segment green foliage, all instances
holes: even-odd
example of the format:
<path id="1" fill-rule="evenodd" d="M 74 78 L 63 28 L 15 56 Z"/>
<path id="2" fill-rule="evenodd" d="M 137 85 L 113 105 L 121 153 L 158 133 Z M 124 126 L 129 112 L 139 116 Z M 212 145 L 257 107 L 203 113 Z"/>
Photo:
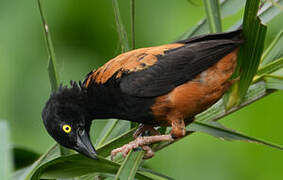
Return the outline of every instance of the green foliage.
<path id="1" fill-rule="evenodd" d="M 212 33 L 221 32 L 222 30 L 221 21 L 220 10 L 219 1 L 217 0 L 203 0 L 204 2 L 206 13 L 206 15 L 208 22 L 211 34 Z"/>
<path id="2" fill-rule="evenodd" d="M 49 56 L 48 63 L 48 70 L 51 87 L 52 91 L 55 91 L 59 86 L 59 81 L 56 64 L 56 60 L 55 53 L 51 37 L 49 28 L 44 14 L 43 11 L 41 3 L 41 0 L 37 0 L 40 14 L 43 28 L 44 30 L 48 53 L 50 57 Z"/>
<path id="3" fill-rule="evenodd" d="M 257 71 L 260 61 L 261 55 L 263 51 L 264 43 L 266 32 L 266 26 L 262 25 L 260 20 L 257 16 L 258 9 L 260 1 L 250 1 L 248 0 L 246 4 L 244 17 L 243 24 L 243 34 L 245 39 L 245 43 L 241 46 L 238 57 L 238 63 L 236 72 L 236 76 L 240 76 L 240 80 L 235 86 L 242 87 L 237 89 L 239 98 L 237 98 L 240 102 L 242 98 L 243 98 L 251 83 L 253 78 Z"/>
<path id="4" fill-rule="evenodd" d="M 118 0 L 112 0 L 113 7 L 115 16 L 117 29 L 119 36 L 120 43 L 122 51 L 123 52 L 125 52 L 129 50 L 130 48 L 129 46 L 127 34 L 124 27 L 121 17 L 119 7 Z"/>
<path id="5" fill-rule="evenodd" d="M 142 151 L 131 151 L 124 161 L 123 162 L 120 167 L 115 178 L 115 180 L 124 179 L 131 180 L 135 178 L 135 175 L 139 167 L 141 162 L 144 155 L 144 152 Z"/>
<path id="6" fill-rule="evenodd" d="M 265 96 L 278 89 L 282 89 L 283 80 L 282 37 L 282 31 L 275 37 L 271 44 L 267 46 L 262 57 L 263 45 L 266 28 L 260 24 L 260 20 L 256 17 L 258 2 L 251 0 L 247 0 L 243 26 L 246 39 L 246 43 L 243 47 L 240 54 L 240 69 L 237 74 L 242 77 L 239 83 L 241 88 L 234 91 L 237 93 L 230 96 L 234 102 L 241 99 L 241 103 L 237 107 L 232 103 L 231 108 L 226 112 L 225 103 L 223 99 L 206 111 L 198 115 L 195 122 L 191 126 L 187 126 L 188 136 L 195 132 L 203 132 L 224 140 L 236 140 L 257 143 L 282 150 L 282 146 L 237 132 L 228 128 L 216 121 Z M 13 176 L 14 179 L 35 179 L 43 178 L 50 179 L 71 178 L 76 177 L 79 179 L 93 179 L 94 177 L 124 179 L 154 179 L 158 180 L 171 179 L 152 170 L 144 168 L 142 159 L 144 152 L 140 151 L 132 151 L 124 160 L 120 158 L 113 162 L 107 159 L 112 149 L 119 147 L 127 143 L 133 139 L 132 135 L 136 128 L 129 129 L 130 123 L 116 120 L 110 120 L 100 132 L 96 142 L 97 151 L 100 156 L 98 160 L 92 160 L 78 154 L 74 154 L 68 155 L 72 152 L 66 152 L 67 156 L 61 156 L 61 151 L 58 145 L 53 146 L 37 160 L 31 165 L 15 172 Z M 221 31 L 221 21 L 220 17 L 224 18 L 239 12 L 244 5 L 245 1 L 241 0 L 224 0 L 219 8 L 217 1 L 205 1 L 205 5 L 208 18 L 203 20 L 196 26 L 185 33 L 185 37 L 209 32 L 209 26 L 212 33 Z M 40 0 L 38 0 L 41 18 L 44 29 L 48 52 L 50 57 L 48 63 L 48 71 L 52 89 L 55 90 L 60 82 L 57 75 L 61 73 L 56 66 L 55 55 L 53 45 L 46 21 L 42 9 Z M 122 52 L 129 50 L 130 46 L 128 42 L 126 23 L 122 23 L 123 14 L 120 14 L 118 0 L 112 0 L 112 3 Z M 135 0 L 131 0 L 131 19 L 130 23 L 131 31 L 131 47 L 134 48 L 136 43 L 135 26 L 136 13 Z M 260 11 L 260 16 L 264 22 L 268 22 L 278 15 L 280 11 L 272 5 Z M 6 152 L 1 155 L 9 153 L 9 142 L 7 139 L 7 128 L 0 123 L 1 141 L 0 150 Z M 0 166 L 4 173 L 0 172 L 1 179 L 7 179 L 12 169 L 12 164 L 7 166 L 6 162 L 11 164 L 11 160 L 0 161 Z M 171 144 L 164 142 L 153 146 L 154 151 L 158 151 Z M 26 154 L 32 153 L 24 149 L 20 150 Z M 233 27 L 235 27 L 240 23 L 236 23 Z M 168 127 L 167 133 L 171 130 Z M 279 4 L 283 2 L 279 0 Z M 32 157 L 36 157 L 34 153 Z"/>

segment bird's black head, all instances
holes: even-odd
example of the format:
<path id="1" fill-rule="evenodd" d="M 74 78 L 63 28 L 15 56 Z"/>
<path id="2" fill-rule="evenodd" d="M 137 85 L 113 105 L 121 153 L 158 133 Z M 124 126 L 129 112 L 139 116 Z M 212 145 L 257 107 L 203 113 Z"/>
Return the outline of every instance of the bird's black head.
<path id="1" fill-rule="evenodd" d="M 91 120 L 85 107 L 87 106 L 87 96 L 86 89 L 81 85 L 79 86 L 75 83 L 71 82 L 71 88 L 63 87 L 61 86 L 57 91 L 52 93 L 44 108 L 42 113 L 42 117 L 45 127 L 50 135 L 60 144 L 65 147 L 73 149 L 91 158 L 96 158 L 96 153 L 89 136 L 89 132 L 91 124 Z"/>

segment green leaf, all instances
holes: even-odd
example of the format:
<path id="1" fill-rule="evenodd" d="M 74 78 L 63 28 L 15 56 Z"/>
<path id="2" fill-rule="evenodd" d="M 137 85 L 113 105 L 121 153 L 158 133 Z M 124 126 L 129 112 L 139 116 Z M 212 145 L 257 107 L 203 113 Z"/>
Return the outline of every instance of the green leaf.
<path id="1" fill-rule="evenodd" d="M 139 168 L 139 172 L 146 176 L 155 180 L 173 180 L 173 178 L 167 176 L 160 173 L 158 173 L 150 169 L 143 168 Z"/>
<path id="2" fill-rule="evenodd" d="M 47 46 L 48 53 L 50 57 L 48 61 L 48 67 L 49 77 L 51 85 L 52 91 L 56 90 L 57 89 L 59 85 L 59 81 L 56 64 L 56 58 L 54 49 L 51 37 L 48 26 L 43 10 L 41 2 L 41 0 L 37 0 L 41 19 L 43 28 L 44 29 L 44 33 Z"/>
<path id="3" fill-rule="evenodd" d="M 282 76 L 272 75 L 266 75 L 264 76 L 264 80 L 266 84 L 266 87 L 269 89 L 283 90 L 283 74 L 282 72 Z"/>
<path id="4" fill-rule="evenodd" d="M 85 175 L 92 173 L 112 174 L 116 174 L 120 166 L 119 164 L 108 160 L 101 157 L 97 157 L 99 158 L 98 160 L 90 159 L 86 157 L 79 154 L 74 154 L 76 155 L 71 155 L 57 158 L 42 165 L 34 174 L 31 178 L 31 180 L 36 180 L 40 178 L 46 179 L 67 178 L 77 177 Z M 148 174 L 149 173 L 138 172 L 135 177 L 141 180 L 151 180 L 151 179 Z"/>
<path id="5" fill-rule="evenodd" d="M 225 0 L 220 3 L 220 13 L 222 16 L 222 18 L 224 18 L 231 15 L 236 13 L 240 10 L 241 10 L 245 3 L 245 0 Z M 205 19 L 200 20 L 198 24 L 192 28 L 191 28 L 188 30 L 179 38 L 177 39 L 184 39 L 198 35 L 202 34 L 206 34 L 209 33 L 209 26 L 207 20 L 207 19 L 203 18 Z"/>
<path id="6" fill-rule="evenodd" d="M 132 48 L 130 49 L 135 49 L 135 17 L 136 13 L 135 12 L 136 10 L 135 3 L 136 5 L 135 1 L 137 0 L 131 0 L 131 32 L 132 44 Z"/>
<path id="7" fill-rule="evenodd" d="M 222 31 L 221 20 L 220 9 L 218 0 L 203 0 L 205 6 L 206 14 L 206 15 L 208 22 L 211 34 L 212 33 L 220 32 Z"/>
<path id="8" fill-rule="evenodd" d="M 265 51 L 262 56 L 262 61 L 261 66 L 265 65 L 275 60 L 276 59 L 281 58 L 283 55 L 283 50 L 282 46 L 283 42 L 283 28 L 277 35 L 266 50 Z"/>
<path id="9" fill-rule="evenodd" d="M 218 122 L 202 122 L 196 121 L 188 127 L 188 130 L 191 131 L 197 131 L 206 133 L 216 137 L 219 138 L 227 140 L 236 140 L 249 142 L 261 144 L 274 148 L 281 150 L 283 150 L 283 146 L 271 143 L 267 141 L 252 137 L 248 136 L 230 129 L 226 128 Z"/>
<path id="10" fill-rule="evenodd" d="M 281 57 L 281 58 L 274 61 L 264 66 L 260 67 L 257 73 L 257 75 L 269 74 L 274 72 L 282 68 L 283 68 L 283 57 Z"/>
<path id="11" fill-rule="evenodd" d="M 275 6 L 270 2 L 266 2 L 263 7 L 259 10 L 258 15 L 260 18 L 263 24 L 267 24 L 269 22 L 281 12 L 279 8 Z M 241 19 L 230 28 L 230 30 L 233 30 L 241 25 L 243 21 Z M 283 5 L 283 0 L 277 0 L 278 4 L 279 4 Z"/>
<path id="12" fill-rule="evenodd" d="M 40 157 L 40 155 L 32 151 L 25 148 L 19 147 L 14 147 L 13 150 L 14 157 L 14 161 L 15 169 L 17 169 L 25 167 L 31 164 L 35 161 Z"/>
<path id="13" fill-rule="evenodd" d="M 97 140 L 96 146 L 99 146 L 103 145 L 108 138 L 112 132 L 114 128 L 115 128 L 118 123 L 118 119 L 109 119 L 107 123 L 104 127 Z"/>
<path id="14" fill-rule="evenodd" d="M 259 16 L 262 21 L 262 23 L 266 24 L 270 21 L 276 16 L 280 14 L 282 11 L 281 9 L 276 6 L 271 2 L 267 2 L 261 9 L 259 12 Z M 279 5 L 283 5 L 283 0 L 271 0 L 277 3 Z"/>
<path id="15" fill-rule="evenodd" d="M 129 51 L 130 50 L 128 40 L 127 34 L 124 27 L 120 13 L 119 7 L 118 0 L 112 0 L 112 3 L 114 10 L 115 17 L 117 30 L 118 32 L 120 43 L 122 51 L 123 52 Z"/>
<path id="16" fill-rule="evenodd" d="M 0 142 L 0 179 L 6 180 L 10 179 L 11 173 L 13 168 L 11 152 L 10 146 L 11 147 L 10 141 L 10 137 L 9 130 L 7 123 L 4 121 L 0 121 L 0 133 L 1 131 Z"/>
<path id="17" fill-rule="evenodd" d="M 74 154 L 76 155 L 64 156 L 66 157 L 60 157 L 48 162 L 41 166 L 40 167 L 34 174 L 31 178 L 31 180 L 36 180 L 42 178 L 50 179 L 51 178 L 67 178 L 76 177 L 84 175 L 91 173 L 99 172 L 106 173 L 114 174 L 118 171 L 119 164 L 110 161 L 103 158 L 99 158 L 99 160 L 94 160 L 78 154 Z"/>
<path id="18" fill-rule="evenodd" d="M 114 179 L 116 177 L 112 174 L 104 173 L 91 173 L 93 174 L 89 174 L 79 177 L 80 178 L 75 178 L 75 180 L 94 180 L 98 179 L 98 180 L 100 179 L 96 177 L 102 177 L 103 180 L 104 180 L 104 178 Z"/>
<path id="19" fill-rule="evenodd" d="M 260 58 L 263 50 L 264 42 L 266 31 L 266 26 L 262 25 L 258 17 L 257 18 L 257 13 L 259 5 L 259 1 L 247 0 L 245 10 L 243 28 L 243 34 L 245 39 L 245 43 L 241 47 L 238 56 L 238 63 L 236 72 L 234 76 L 240 76 L 240 80 L 237 84 L 240 88 L 237 89 L 238 98 L 234 98 L 238 101 L 238 103 L 242 100 L 246 93 L 253 79 L 253 78 L 257 71 L 260 62 Z"/>
<path id="20" fill-rule="evenodd" d="M 144 151 L 134 151 L 132 150 L 127 156 L 125 160 L 123 162 L 120 168 L 119 169 L 118 173 L 116 175 L 115 180 L 123 179 L 124 180 L 133 180 L 142 160 L 144 155 Z"/>
<path id="21" fill-rule="evenodd" d="M 17 179 L 24 180 L 30 180 L 33 175 L 37 170 L 40 166 L 41 165 L 49 161 L 59 157 L 60 156 L 60 152 L 59 145 L 57 144 L 55 144 L 44 154 L 35 162 L 30 166 L 24 169 L 26 170 L 19 172 L 17 173 L 19 173 L 18 177 L 20 177 Z"/>
<path id="22" fill-rule="evenodd" d="M 222 0 L 221 7 L 221 15 L 224 17 L 222 18 L 227 17 L 233 15 L 240 11 L 244 6 L 246 2 L 246 0 L 224 0 L 223 2 Z"/>

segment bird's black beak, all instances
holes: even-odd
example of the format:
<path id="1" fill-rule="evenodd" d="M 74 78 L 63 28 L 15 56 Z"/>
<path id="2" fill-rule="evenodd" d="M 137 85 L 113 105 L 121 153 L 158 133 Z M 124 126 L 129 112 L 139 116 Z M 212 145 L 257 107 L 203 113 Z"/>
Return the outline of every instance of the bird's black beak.
<path id="1" fill-rule="evenodd" d="M 87 130 L 84 130 L 80 131 L 77 135 L 77 147 L 74 149 L 80 153 L 84 154 L 85 155 L 90 158 L 94 159 L 98 159 L 96 155 L 97 155 L 97 154 L 92 144 L 90 139 L 89 134 L 89 133 L 85 131 Z"/>

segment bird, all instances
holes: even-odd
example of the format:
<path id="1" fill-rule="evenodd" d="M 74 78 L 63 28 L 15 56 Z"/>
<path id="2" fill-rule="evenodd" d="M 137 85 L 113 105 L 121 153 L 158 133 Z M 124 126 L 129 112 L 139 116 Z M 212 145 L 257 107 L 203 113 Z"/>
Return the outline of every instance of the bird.
<path id="1" fill-rule="evenodd" d="M 202 35 L 168 44 L 131 50 L 112 59 L 96 70 L 89 72 L 84 80 L 77 82 L 71 81 L 70 87 L 61 85 L 58 89 L 52 92 L 43 109 L 42 114 L 43 123 L 47 131 L 60 145 L 74 150 L 92 159 L 97 159 L 97 153 L 91 142 L 89 133 L 92 122 L 98 119 L 104 119 L 115 118 L 135 122 L 140 124 L 134 135 L 135 139 L 119 148 L 115 149 L 111 152 L 111 157 L 115 157 L 119 152 L 126 156 L 131 149 L 141 148 L 146 151 L 145 158 L 153 157 L 154 153 L 150 147 L 151 144 L 162 141 L 175 141 L 185 136 L 186 132 L 185 127 L 193 122 L 196 115 L 204 111 L 217 102 L 236 80 L 231 78 L 237 65 L 237 56 L 240 47 L 244 42 L 243 34 L 241 28 L 234 31 Z M 160 134 L 155 127 L 172 127 L 170 134 Z M 150 135 L 144 136 L 147 131 Z"/>

